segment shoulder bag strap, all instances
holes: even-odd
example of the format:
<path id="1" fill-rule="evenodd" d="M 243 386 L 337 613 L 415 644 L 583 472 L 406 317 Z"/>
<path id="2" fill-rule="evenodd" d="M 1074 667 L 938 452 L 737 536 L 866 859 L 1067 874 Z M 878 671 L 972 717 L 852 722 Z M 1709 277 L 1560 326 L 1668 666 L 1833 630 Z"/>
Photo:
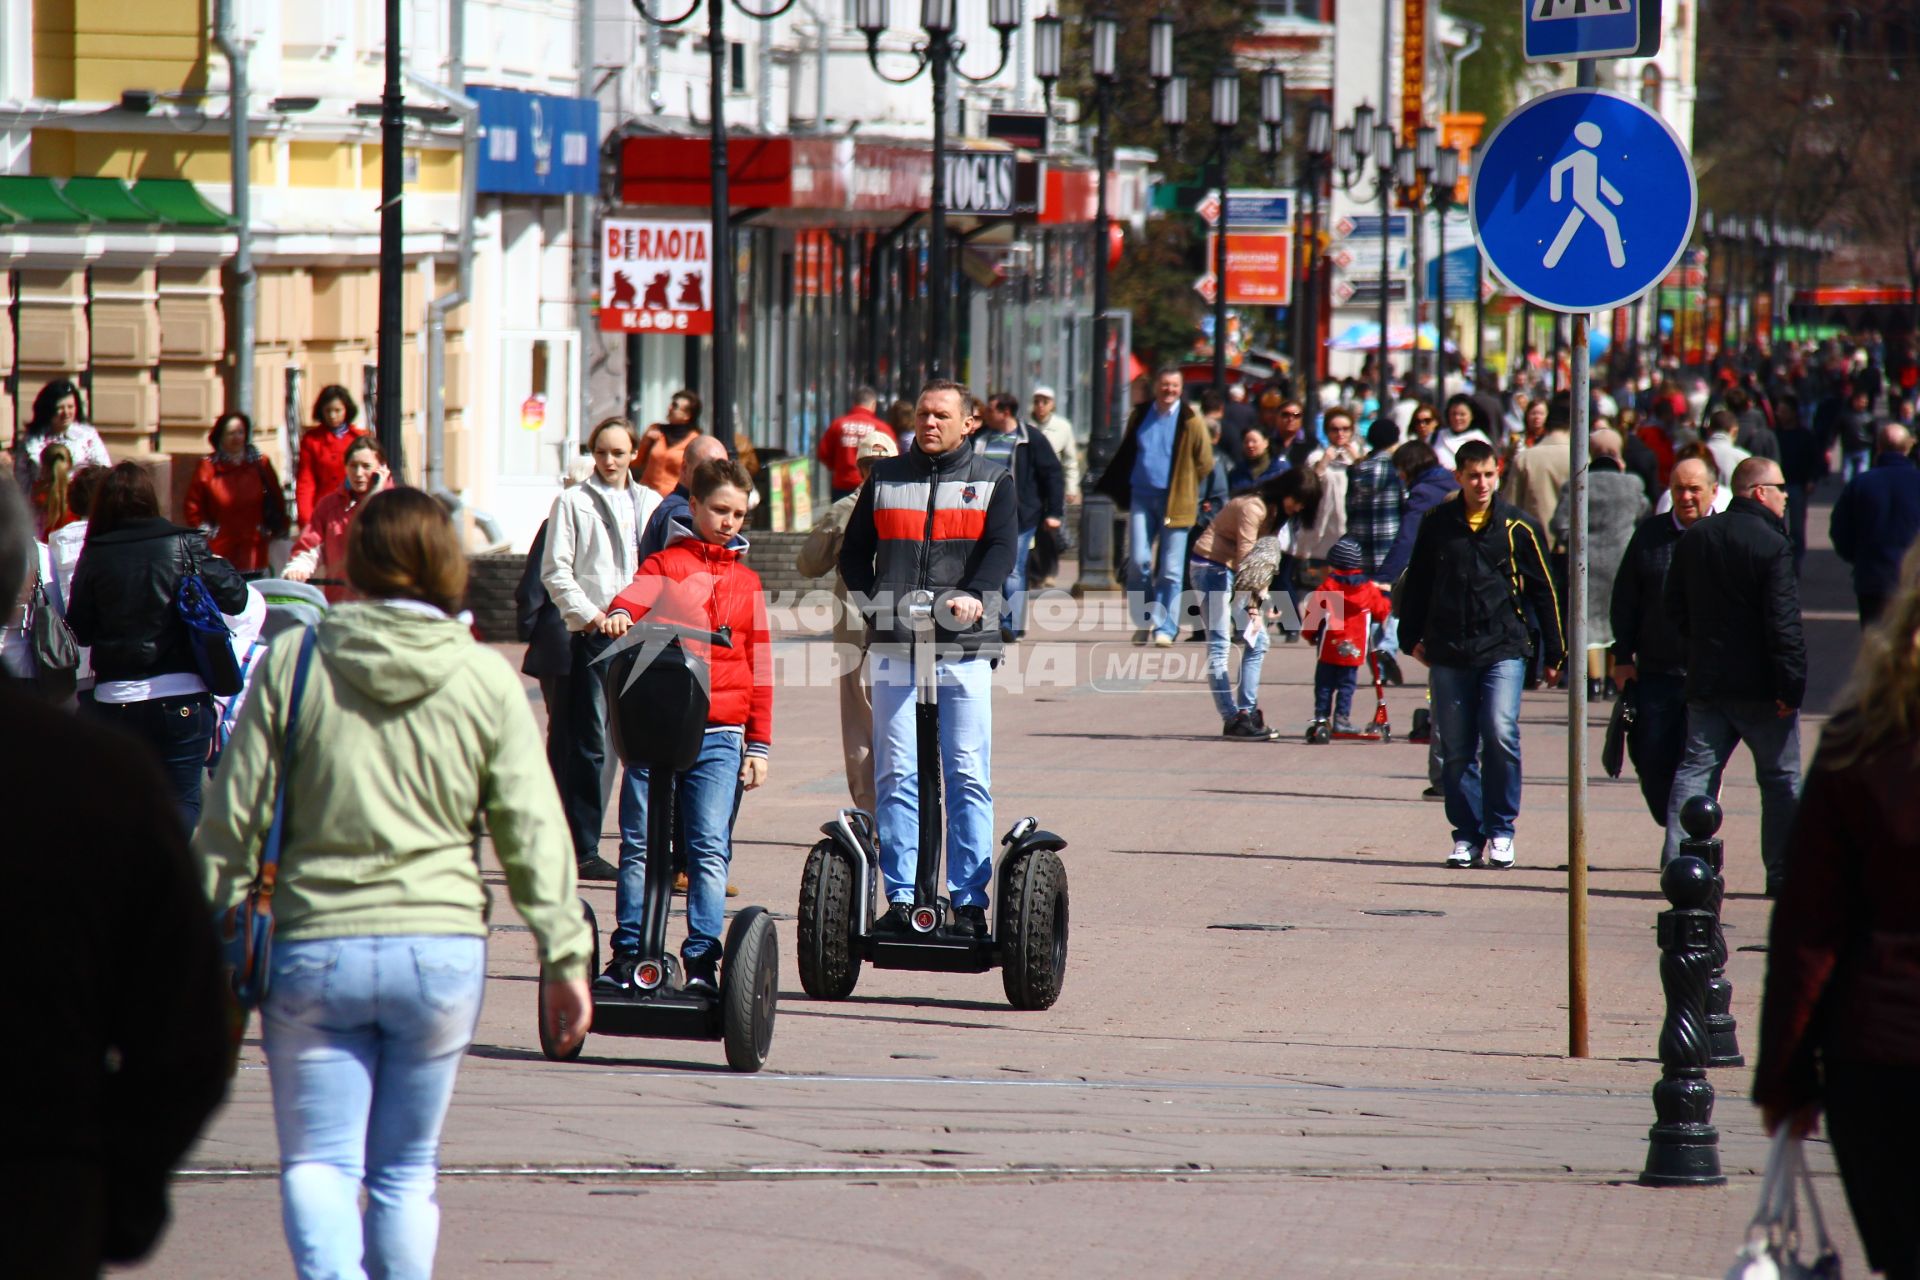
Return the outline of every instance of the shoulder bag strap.
<path id="1" fill-rule="evenodd" d="M 263 847 L 257 884 L 263 897 L 271 897 L 277 877 L 277 866 L 282 848 L 289 775 L 294 759 L 294 736 L 317 638 L 317 628 L 308 628 L 302 641 L 293 681 L 288 713 L 282 740 L 273 816 Z"/>

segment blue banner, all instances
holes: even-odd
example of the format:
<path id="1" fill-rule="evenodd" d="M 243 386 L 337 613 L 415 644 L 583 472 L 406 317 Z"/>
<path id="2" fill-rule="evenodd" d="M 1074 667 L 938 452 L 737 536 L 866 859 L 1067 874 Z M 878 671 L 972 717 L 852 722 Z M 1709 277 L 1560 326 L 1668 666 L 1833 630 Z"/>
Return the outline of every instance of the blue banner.
<path id="1" fill-rule="evenodd" d="M 480 126 L 478 188 L 480 192 L 537 195 L 595 194 L 599 189 L 599 114 L 596 100 L 490 88 L 472 88 L 467 91 L 479 105 Z"/>
<path id="2" fill-rule="evenodd" d="M 1474 244 L 1469 243 L 1459 248 L 1449 248 L 1445 260 L 1446 303 L 1463 303 L 1475 301 L 1476 269 L 1480 252 Z M 1429 260 L 1425 265 L 1424 295 L 1428 298 L 1436 297 L 1439 285 L 1439 263 Z"/>

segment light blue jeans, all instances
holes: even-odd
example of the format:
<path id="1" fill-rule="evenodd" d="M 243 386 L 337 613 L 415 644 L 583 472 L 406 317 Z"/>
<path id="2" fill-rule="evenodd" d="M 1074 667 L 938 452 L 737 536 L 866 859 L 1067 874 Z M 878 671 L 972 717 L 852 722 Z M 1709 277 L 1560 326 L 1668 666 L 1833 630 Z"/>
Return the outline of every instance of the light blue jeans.
<path id="1" fill-rule="evenodd" d="M 1228 672 L 1234 631 L 1245 627 L 1249 610 L 1233 608 L 1233 573 L 1228 567 L 1195 558 L 1190 562 L 1190 575 L 1194 589 L 1201 594 L 1203 619 L 1208 642 L 1209 686 L 1222 721 L 1231 720 L 1237 713 L 1253 711 L 1257 706 L 1259 682 L 1270 639 L 1264 624 L 1242 658 L 1237 689 Z"/>
<path id="2" fill-rule="evenodd" d="M 743 730 L 728 729 L 706 732 L 701 752 L 692 766 L 678 774 L 675 796 L 676 815 L 687 862 L 688 888 L 687 898 L 688 936 L 680 952 L 686 961 L 720 955 L 732 830 L 744 744 Z M 647 850 L 649 769 L 631 766 L 624 771 L 619 809 L 621 838 L 616 895 L 616 927 L 610 944 L 613 952 L 639 952 Z"/>
<path id="3" fill-rule="evenodd" d="M 1017 538 L 1014 565 L 1003 585 L 1004 604 L 999 625 L 1017 637 L 1023 636 L 1026 626 L 1027 571 L 1037 529 L 1019 531 Z"/>
<path id="4" fill-rule="evenodd" d="M 377 936 L 279 942 L 262 1019 L 281 1162 L 283 1226 L 297 1275 L 306 1280 L 426 1280 L 432 1272 L 440 1221 L 435 1191 L 439 1137 L 458 1068 L 478 1021 L 485 980 L 485 939 L 465 936 Z"/>
<path id="5" fill-rule="evenodd" d="M 1523 659 L 1510 659 L 1472 668 L 1434 665 L 1429 672 L 1435 735 L 1440 742 L 1442 759 L 1441 786 L 1453 839 L 1479 846 L 1494 838 L 1514 836 L 1523 791 L 1519 718 L 1526 664 Z"/>
<path id="6" fill-rule="evenodd" d="M 1145 493 L 1134 492 L 1129 519 L 1128 605 L 1135 628 L 1150 628 L 1171 638 L 1177 634 L 1178 604 L 1190 528 L 1165 528 L 1166 492 Z"/>
<path id="7" fill-rule="evenodd" d="M 986 906 L 994 840 L 991 786 L 991 664 L 983 658 L 936 663 L 939 704 L 939 735 L 946 814 L 946 864 L 948 893 L 954 906 Z M 902 654 L 883 654 L 875 650 L 871 661 L 875 773 L 878 802 L 877 824 L 886 897 L 891 901 L 912 901 L 919 855 L 919 790 L 915 692 L 912 659 Z"/>

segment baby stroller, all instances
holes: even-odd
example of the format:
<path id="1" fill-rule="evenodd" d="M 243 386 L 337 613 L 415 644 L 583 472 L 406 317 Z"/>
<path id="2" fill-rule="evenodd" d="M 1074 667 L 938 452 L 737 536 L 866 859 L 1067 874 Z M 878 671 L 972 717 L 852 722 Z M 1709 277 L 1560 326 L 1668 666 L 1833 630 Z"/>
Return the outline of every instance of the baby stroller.
<path id="1" fill-rule="evenodd" d="M 310 584 L 283 579 L 262 579 L 251 584 L 267 601 L 268 613 L 260 637 L 266 641 L 289 629 L 317 626 L 328 606 L 327 598 L 320 588 Z"/>

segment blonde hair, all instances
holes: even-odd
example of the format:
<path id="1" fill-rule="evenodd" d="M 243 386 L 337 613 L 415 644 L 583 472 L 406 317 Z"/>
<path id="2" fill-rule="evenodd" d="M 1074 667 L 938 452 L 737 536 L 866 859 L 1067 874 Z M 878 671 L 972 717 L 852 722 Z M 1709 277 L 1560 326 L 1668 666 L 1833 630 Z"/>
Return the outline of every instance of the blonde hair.
<path id="1" fill-rule="evenodd" d="M 1865 630 L 1855 667 L 1837 710 L 1822 733 L 1815 766 L 1837 770 L 1859 762 L 1883 748 L 1911 743 L 1920 735 L 1920 544 L 1916 544 L 1902 559 L 1898 589 L 1878 621 Z"/>

